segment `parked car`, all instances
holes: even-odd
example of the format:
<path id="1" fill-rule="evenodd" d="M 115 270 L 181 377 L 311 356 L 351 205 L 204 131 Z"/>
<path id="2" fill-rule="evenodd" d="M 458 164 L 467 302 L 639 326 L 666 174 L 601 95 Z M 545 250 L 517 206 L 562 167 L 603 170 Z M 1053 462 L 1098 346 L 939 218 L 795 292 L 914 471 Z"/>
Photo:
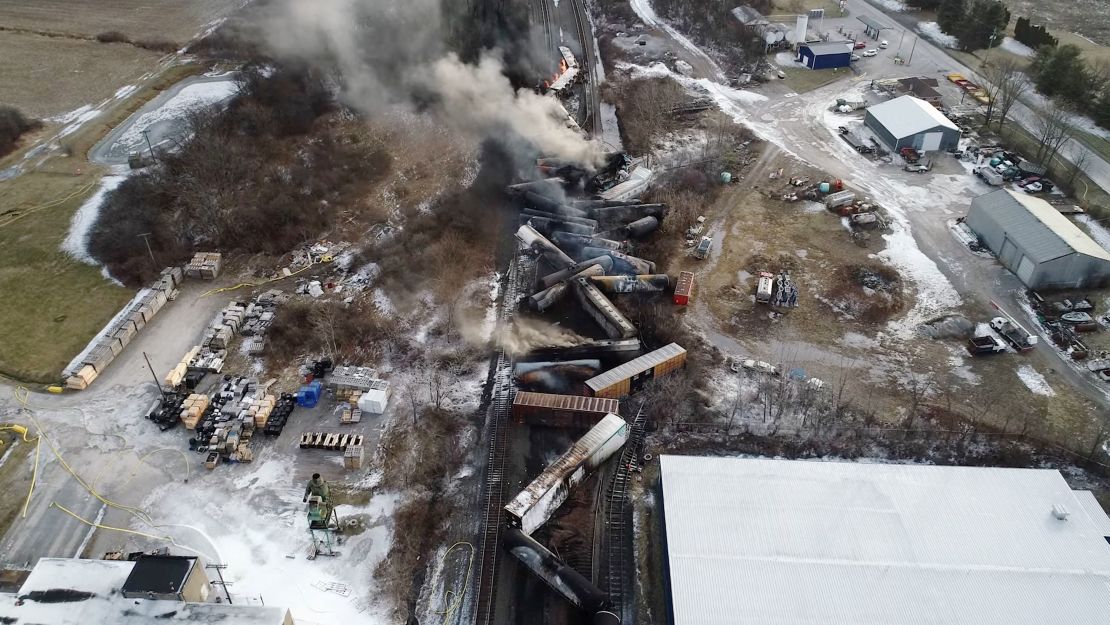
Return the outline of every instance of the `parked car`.
<path id="1" fill-rule="evenodd" d="M 1028 193 L 1040 193 L 1043 189 L 1043 185 L 1039 182 L 1033 182 L 1023 186 L 1024 190 Z"/>
<path id="2" fill-rule="evenodd" d="M 1017 183 L 1018 186 L 1024 188 L 1028 185 L 1032 183 L 1038 182 L 1042 177 L 1034 175 L 1026 178 L 1022 180 Z"/>
<path id="3" fill-rule="evenodd" d="M 920 163 L 910 163 L 904 166 L 904 171 L 910 172 L 923 173 L 929 171 L 930 167 L 928 165 Z"/>
<path id="4" fill-rule="evenodd" d="M 878 48 L 884 49 L 888 48 L 888 41 L 884 40 L 882 40 L 879 44 Z"/>
<path id="5" fill-rule="evenodd" d="M 866 48 L 866 43 L 861 41 L 856 41 L 858 42 L 854 42 L 853 49 L 857 50 Z"/>
<path id="6" fill-rule="evenodd" d="M 852 54 L 850 57 L 850 62 L 853 62 L 858 61 L 862 58 L 860 56 L 856 54 Z"/>
<path id="7" fill-rule="evenodd" d="M 741 362 L 741 366 L 746 370 L 767 375 L 777 376 L 779 372 L 778 368 L 771 364 L 763 361 L 759 361 L 751 359 L 746 359 Z"/>
<path id="8" fill-rule="evenodd" d="M 862 53 L 863 58 L 864 57 L 873 57 L 877 56 L 878 52 L 876 49 L 868 49 Z"/>

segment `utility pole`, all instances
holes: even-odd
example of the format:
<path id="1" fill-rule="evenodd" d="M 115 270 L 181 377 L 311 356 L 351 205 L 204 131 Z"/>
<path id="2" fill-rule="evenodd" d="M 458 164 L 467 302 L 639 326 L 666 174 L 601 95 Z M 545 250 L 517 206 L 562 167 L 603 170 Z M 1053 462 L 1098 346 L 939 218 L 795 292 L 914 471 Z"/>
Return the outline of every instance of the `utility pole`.
<path id="1" fill-rule="evenodd" d="M 149 130 L 144 128 L 141 132 L 148 146 L 148 148 L 152 160 L 157 160 L 150 141 L 149 136 Z"/>
<path id="2" fill-rule="evenodd" d="M 900 52 L 904 38 L 905 34 L 905 29 L 902 29 L 900 38 L 898 48 L 896 52 L 896 57 L 900 58 Z"/>
<path id="3" fill-rule="evenodd" d="M 144 350 L 143 355 L 146 362 L 154 380 L 156 388 L 158 389 L 164 403 L 166 400 L 166 395 L 157 376 L 154 371 L 152 366 L 149 360 L 148 354 Z"/>
<path id="4" fill-rule="evenodd" d="M 915 37 L 911 50 L 909 57 L 906 62 L 907 67 L 911 63 L 913 54 L 916 47 L 916 42 L 917 44 L 918 37 Z"/>
<path id="5" fill-rule="evenodd" d="M 997 29 L 995 28 L 992 33 L 989 39 L 988 48 L 984 56 L 983 62 L 983 66 L 987 66 L 987 63 L 991 49 L 993 46 L 993 42 L 997 36 Z"/>
<path id="6" fill-rule="evenodd" d="M 205 568 L 215 570 L 219 579 L 218 581 L 209 582 L 213 585 L 221 586 L 228 604 L 233 604 L 227 586 L 232 582 L 226 582 L 223 577 L 222 572 L 223 569 L 227 568 L 227 564 L 207 564 Z"/>
<path id="7" fill-rule="evenodd" d="M 149 237 L 152 236 L 152 233 L 148 232 L 147 233 L 143 233 L 136 235 L 144 239 L 149 255 L 156 270 L 157 267 L 157 262 L 153 254 L 152 249 L 149 243 Z"/>

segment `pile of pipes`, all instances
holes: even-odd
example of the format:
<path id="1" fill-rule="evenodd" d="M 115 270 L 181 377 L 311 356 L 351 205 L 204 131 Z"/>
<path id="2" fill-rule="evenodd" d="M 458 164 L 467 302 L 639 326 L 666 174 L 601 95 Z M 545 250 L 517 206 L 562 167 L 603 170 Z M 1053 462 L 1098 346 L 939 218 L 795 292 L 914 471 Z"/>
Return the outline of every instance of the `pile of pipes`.
<path id="1" fill-rule="evenodd" d="M 163 270 L 158 280 L 149 287 L 141 290 L 125 308 L 119 312 L 116 316 L 89 345 L 83 355 L 71 364 L 71 372 L 66 379 L 66 387 L 75 390 L 84 390 L 98 377 L 103 374 L 108 366 L 167 303 L 177 296 L 179 286 L 184 276 L 180 267 L 172 267 Z"/>
<path id="2" fill-rule="evenodd" d="M 218 276 L 222 266 L 222 255 L 217 252 L 197 252 L 185 267 L 185 275 L 189 277 L 209 280 L 214 279 Z"/>
<path id="3" fill-rule="evenodd" d="M 793 308 L 798 306 L 798 289 L 796 284 L 791 278 L 788 272 L 783 271 L 778 274 L 775 279 L 775 295 L 772 301 L 772 306 Z"/>

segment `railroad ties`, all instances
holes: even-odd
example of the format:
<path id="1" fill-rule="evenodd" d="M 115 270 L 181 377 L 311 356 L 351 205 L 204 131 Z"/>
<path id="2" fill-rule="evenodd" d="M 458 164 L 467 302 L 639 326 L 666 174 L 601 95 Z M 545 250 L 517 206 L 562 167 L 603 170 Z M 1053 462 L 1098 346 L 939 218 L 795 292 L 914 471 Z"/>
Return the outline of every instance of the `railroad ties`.
<path id="1" fill-rule="evenodd" d="M 497 354 L 489 418 L 489 445 L 484 497 L 486 507 L 482 522 L 481 555 L 476 573 L 477 594 L 475 624 L 486 625 L 491 624 L 494 614 L 495 587 L 500 550 L 500 531 L 504 521 L 503 502 L 508 433 L 515 390 L 512 375 L 514 362 L 512 357 L 500 349 Z M 518 253 L 510 262 L 506 278 L 506 290 L 498 312 L 498 324 L 508 325 L 519 302 L 534 284 L 536 262 L 533 256 Z"/>
<path id="2" fill-rule="evenodd" d="M 631 524 L 628 495 L 629 484 L 633 469 L 639 469 L 645 433 L 645 425 L 642 410 L 638 412 L 632 423 L 629 438 L 625 445 L 612 479 L 608 496 L 606 538 L 607 553 L 606 590 L 614 607 L 620 616 L 622 622 L 631 622 L 629 618 L 630 606 L 626 604 L 626 593 L 630 588 L 630 577 L 626 574 L 628 550 L 631 545 L 631 537 L 629 531 Z"/>

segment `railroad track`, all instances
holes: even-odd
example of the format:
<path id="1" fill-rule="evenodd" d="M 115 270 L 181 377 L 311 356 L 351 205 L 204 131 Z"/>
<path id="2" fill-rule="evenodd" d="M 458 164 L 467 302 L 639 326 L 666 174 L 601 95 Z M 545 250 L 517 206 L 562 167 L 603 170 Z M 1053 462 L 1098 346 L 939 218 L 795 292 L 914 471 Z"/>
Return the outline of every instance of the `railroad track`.
<path id="1" fill-rule="evenodd" d="M 482 523 L 480 553 L 475 573 L 476 595 L 474 624 L 489 625 L 494 617 L 496 580 L 500 549 L 500 530 L 504 522 L 503 507 L 509 419 L 515 391 L 512 374 L 514 359 L 503 350 L 498 350 L 493 374 L 494 381 L 488 419 L 489 444 L 484 492 L 485 508 Z M 507 324 L 511 321 L 517 305 L 535 276 L 535 258 L 518 254 L 510 261 L 505 282 L 505 291 L 498 313 L 498 324 Z"/>
<path id="2" fill-rule="evenodd" d="M 550 4 L 550 0 L 534 0 L 539 4 L 540 10 L 540 18 L 542 22 L 548 48 L 549 51 L 554 51 L 557 46 L 552 34 L 552 27 L 553 18 Z"/>
<path id="3" fill-rule="evenodd" d="M 603 588 L 608 594 L 616 612 L 620 615 L 622 623 L 629 625 L 633 623 L 634 613 L 629 601 L 631 592 L 630 574 L 634 572 L 627 561 L 632 545 L 630 530 L 632 523 L 628 494 L 633 469 L 638 468 L 642 454 L 645 426 L 641 409 L 633 420 L 629 438 L 623 450 L 611 481 L 607 501 L 606 545 L 607 549 L 605 584 Z"/>
<path id="4" fill-rule="evenodd" d="M 579 40 L 582 46 L 584 59 L 582 63 L 587 71 L 587 78 L 584 85 L 584 89 L 588 105 L 584 122 L 581 126 L 593 135 L 601 133 L 600 113 L 600 98 L 598 90 L 598 81 L 596 69 L 596 51 L 593 47 L 593 39 L 592 32 L 586 11 L 585 0 L 571 0 Z"/>

